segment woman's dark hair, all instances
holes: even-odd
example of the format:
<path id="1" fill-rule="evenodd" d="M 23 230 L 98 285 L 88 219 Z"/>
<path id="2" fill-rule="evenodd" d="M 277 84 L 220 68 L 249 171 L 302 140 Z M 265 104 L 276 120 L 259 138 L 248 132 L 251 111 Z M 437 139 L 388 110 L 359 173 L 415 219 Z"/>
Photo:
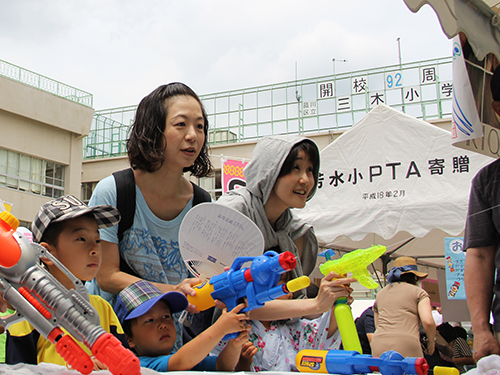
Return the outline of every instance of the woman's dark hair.
<path id="1" fill-rule="evenodd" d="M 492 95 L 494 101 L 500 101 L 500 65 L 496 67 L 496 68 L 490 82 L 490 87 Z"/>
<path id="2" fill-rule="evenodd" d="M 457 326 L 453 327 L 457 336 L 467 341 L 467 331 L 461 326 Z"/>
<path id="3" fill-rule="evenodd" d="M 141 100 L 137 109 L 134 122 L 131 128 L 129 138 L 127 141 L 127 150 L 130 164 L 134 169 L 137 168 L 149 172 L 153 172 L 161 168 L 165 160 L 164 152 L 167 146 L 164 134 L 169 105 L 174 98 L 181 96 L 191 96 L 199 103 L 203 114 L 205 140 L 199 155 L 192 166 L 184 168 L 184 172 L 189 172 L 197 177 L 206 177 L 211 173 L 213 168 L 209 157 L 208 130 L 209 124 L 206 112 L 201 101 L 195 92 L 183 83 L 174 82 L 159 87 Z"/>
<path id="4" fill-rule="evenodd" d="M 436 328 L 442 337 L 445 339 L 447 343 L 449 343 L 457 338 L 457 335 L 455 329 L 449 323 L 445 322 L 438 326 Z"/>
<path id="5" fill-rule="evenodd" d="M 314 142 L 308 139 L 306 139 L 294 145 L 284 162 L 280 171 L 278 178 L 280 178 L 290 173 L 297 158 L 300 150 L 308 155 L 313 166 L 313 173 L 315 182 L 313 187 L 308 195 L 307 200 L 311 199 L 314 195 L 317 188 L 319 172 L 320 162 L 320 158 L 318 149 Z"/>
<path id="6" fill-rule="evenodd" d="M 400 278 L 402 281 L 413 285 L 416 285 L 419 278 L 414 274 L 410 272 L 401 275 Z"/>

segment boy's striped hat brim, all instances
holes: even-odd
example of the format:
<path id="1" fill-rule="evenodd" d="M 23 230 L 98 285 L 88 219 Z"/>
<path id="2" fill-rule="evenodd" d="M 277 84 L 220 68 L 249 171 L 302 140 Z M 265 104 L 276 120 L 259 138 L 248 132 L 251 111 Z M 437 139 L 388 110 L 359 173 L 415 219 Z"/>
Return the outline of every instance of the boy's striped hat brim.
<path id="1" fill-rule="evenodd" d="M 32 228 L 33 238 L 35 242 L 40 242 L 44 232 L 52 222 L 59 222 L 81 216 L 88 213 L 92 213 L 97 223 L 98 228 L 104 228 L 116 225 L 120 220 L 121 217 L 119 211 L 114 207 L 110 205 L 102 205 L 90 207 L 77 198 L 71 195 L 67 195 L 43 204 L 33 221 Z"/>

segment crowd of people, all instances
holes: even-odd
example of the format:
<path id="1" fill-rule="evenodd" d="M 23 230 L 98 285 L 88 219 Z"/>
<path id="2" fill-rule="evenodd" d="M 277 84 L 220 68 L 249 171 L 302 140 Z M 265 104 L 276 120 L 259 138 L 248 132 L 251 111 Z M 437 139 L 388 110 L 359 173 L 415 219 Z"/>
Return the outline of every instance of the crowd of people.
<path id="1" fill-rule="evenodd" d="M 418 316 L 419 303 L 406 303 L 406 308 L 402 305 L 408 297 L 397 299 L 394 310 L 388 307 L 386 295 L 383 295 L 374 306 L 367 308 L 356 320 L 356 326 L 363 353 L 376 356 L 388 350 L 394 350 L 406 357 L 425 357 L 429 367 L 429 374 L 432 374 L 435 366 L 448 367 L 455 367 L 462 374 L 475 367 L 476 363 L 473 356 L 467 331 L 462 327 L 460 322 L 443 322 L 440 305 L 431 307 L 434 324 L 429 319 L 424 325 Z M 410 280 L 410 286 L 404 284 L 400 287 L 413 289 L 419 296 L 424 295 L 424 299 L 429 299 L 425 295 L 426 293 Z M 380 331 L 376 334 L 381 338 L 372 345 L 377 328 Z M 427 302 L 419 308 L 427 311 Z M 392 293 L 398 292 L 393 287 L 389 287 Z M 398 267 L 393 267 L 390 272 L 398 271 Z M 392 275 L 391 283 L 397 282 Z M 413 297 L 414 293 L 409 293 L 409 298 Z M 374 321 L 377 313 L 377 325 Z M 411 307 L 417 308 L 412 312 Z M 383 317 L 381 323 L 380 312 Z M 378 312 L 374 312 L 375 308 Z"/>
<path id="2" fill-rule="evenodd" d="M 198 203 L 211 201 L 210 195 L 187 179 L 183 173 L 189 172 L 196 177 L 204 177 L 212 172 L 208 148 L 208 119 L 200 99 L 190 88 L 181 83 L 171 83 L 157 88 L 140 102 L 127 144 L 130 169 L 116 173 L 100 181 L 94 191 L 88 206 L 74 196 L 64 196 L 42 205 L 32 224 L 33 238 L 55 257 L 80 280 L 85 281 L 91 303 L 99 314 L 102 328 L 111 333 L 138 356 L 142 366 L 159 371 L 181 371 L 193 369 L 203 371 L 296 371 L 295 356 L 300 349 L 337 349 L 343 346 L 333 311 L 336 299 L 345 298 L 352 302 L 350 284 L 356 280 L 332 272 L 323 278 L 319 286 L 313 286 L 294 296 L 290 293 L 245 314 L 240 311 L 246 306 L 242 303 L 230 310 L 218 301 L 217 308 L 200 313 L 185 297 L 196 295 L 193 287 L 202 281 L 189 275 L 180 253 L 178 237 L 180 224 L 188 211 Z M 271 136 L 260 139 L 245 172 L 246 186 L 226 193 L 217 202 L 235 209 L 251 219 L 264 234 L 265 250 L 292 251 L 298 264 L 294 269 L 281 275 L 280 284 L 303 275 L 310 275 L 315 267 L 319 245 L 312 226 L 295 216 L 291 208 L 303 208 L 314 195 L 318 182 L 320 156 L 317 144 L 302 136 Z M 396 260 L 387 277 L 389 284 L 379 292 L 374 306 L 366 311 L 356 323 L 364 353 L 379 356 L 387 350 L 396 350 L 406 357 L 433 357 L 437 351 L 443 360 L 448 359 L 461 370 L 473 360 L 464 343 L 463 334 L 443 323 L 436 326 L 428 294 L 418 284 L 427 274 L 419 271 L 414 258 L 402 257 Z M 47 362 L 66 365 L 65 360 L 56 352 L 54 344 L 40 335 L 28 321 L 13 324 L 7 331 L 5 361 L 10 364 Z M 491 276 L 493 260 L 499 236 L 495 224 L 490 224 L 492 243 L 486 240 L 482 214 L 469 215 L 466 242 L 470 248 L 466 270 L 469 286 L 479 284 L 468 272 L 472 264 L 483 267 L 485 276 Z M 471 310 L 478 348 L 473 357 L 500 352 L 500 346 L 492 334 L 482 332 L 484 310 L 492 294 L 475 293 Z M 482 212 L 486 206 L 484 188 L 492 189 L 490 176 L 475 181 L 470 212 Z M 61 284 L 71 290 L 73 283 L 50 259 L 42 258 L 44 265 Z M 93 357 L 95 370 L 107 367 Z M 184 324 L 179 316 L 184 310 L 190 313 Z M 237 332 L 236 337 L 224 341 L 224 335 Z M 8 306 L 0 300 L 0 311 Z M 484 229 L 476 233 L 473 225 Z M 492 280 L 485 286 L 493 290 Z M 89 349 L 81 345 L 90 356 Z"/>
<path id="3" fill-rule="evenodd" d="M 130 169 L 105 178 L 96 186 L 88 206 L 74 196 L 63 196 L 42 206 L 32 224 L 34 240 L 43 246 L 80 280 L 85 281 L 91 303 L 100 315 L 102 328 L 114 335 L 140 358 L 141 365 L 161 371 L 198 369 L 207 370 L 293 369 L 295 365 L 290 356 L 301 348 L 322 348 L 340 344 L 336 322 L 331 310 L 336 298 L 350 298 L 352 279 L 332 273 L 323 279 L 313 298 L 293 299 L 291 294 L 270 302 L 263 307 L 246 314 L 239 312 L 245 305 L 238 305 L 229 311 L 219 302 L 216 309 L 201 314 L 185 297 L 196 293 L 192 287 L 202 281 L 190 276 L 180 254 L 178 243 L 179 227 L 185 215 L 194 205 L 211 200 L 210 195 L 187 179 L 183 174 L 188 172 L 197 177 L 206 176 L 212 172 L 208 151 L 208 119 L 200 99 L 190 88 L 180 82 L 157 87 L 140 102 L 127 144 Z M 295 218 L 290 208 L 302 208 L 315 193 L 319 171 L 319 151 L 315 143 L 305 137 L 268 137 L 259 142 L 246 173 L 247 187 L 220 199 L 220 203 L 231 206 L 254 221 L 265 236 L 265 250 L 292 251 L 298 266 L 282 276 L 289 279 L 312 273 L 318 250 L 318 242 L 311 226 Z M 66 364 L 56 351 L 54 344 L 39 334 L 29 322 L 20 322 L 8 328 L 6 342 L 6 364 L 21 363 L 36 364 L 42 362 Z M 316 318 L 299 334 L 291 331 L 292 325 L 283 325 L 283 337 L 271 345 L 264 328 L 258 333 L 253 327 L 269 327 L 285 320 L 296 321 L 297 328 L 305 317 Z M 59 282 L 69 289 L 73 287 L 70 280 L 48 259 L 42 258 L 43 263 Z M 264 346 L 277 348 L 272 361 L 268 355 L 257 354 Z M 181 324 L 178 313 L 185 310 L 190 313 L 189 324 Z M 222 344 L 221 340 L 227 333 L 239 332 L 238 336 Z M 107 367 L 93 357 L 95 370 Z M 208 355 L 219 346 L 219 353 Z M 88 348 L 80 346 L 90 355 Z"/>

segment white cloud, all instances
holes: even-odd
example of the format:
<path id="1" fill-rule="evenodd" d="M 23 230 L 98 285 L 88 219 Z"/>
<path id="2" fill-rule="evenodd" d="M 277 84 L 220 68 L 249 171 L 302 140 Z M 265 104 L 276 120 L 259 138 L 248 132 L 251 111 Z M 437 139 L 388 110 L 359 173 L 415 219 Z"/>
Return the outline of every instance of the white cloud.
<path id="1" fill-rule="evenodd" d="M 250 2 L 227 0 L 200 1 L 122 0 L 71 2 L 64 0 L 39 1 L 31 0 L 18 0 L 14 2 L 4 2 L 0 16 L 0 59 L 93 93 L 96 109 L 137 104 L 141 98 L 161 84 L 173 81 L 183 81 L 201 94 L 294 80 L 296 60 L 299 79 L 331 74 L 333 69 L 332 58 L 349 60 L 346 64 L 336 63 L 338 73 L 398 63 L 398 51 L 396 38 L 400 37 L 403 62 L 442 57 L 450 54 L 451 44 L 441 31 L 437 17 L 429 6 L 425 6 L 415 15 L 404 4 L 403 0 L 365 0 L 349 1 L 327 0 L 257 0 Z"/>

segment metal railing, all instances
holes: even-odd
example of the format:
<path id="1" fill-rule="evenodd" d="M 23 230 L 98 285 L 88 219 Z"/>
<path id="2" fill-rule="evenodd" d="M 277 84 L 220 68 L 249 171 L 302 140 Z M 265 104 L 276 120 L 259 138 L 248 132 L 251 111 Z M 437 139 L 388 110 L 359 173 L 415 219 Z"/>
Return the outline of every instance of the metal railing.
<path id="1" fill-rule="evenodd" d="M 377 104 L 384 103 L 417 118 L 428 120 L 451 117 L 452 105 L 452 57 L 442 58 L 331 75 L 203 95 L 199 95 L 209 116 L 210 131 L 209 140 L 211 144 L 232 143 L 257 139 L 263 136 L 275 134 L 304 134 L 346 129 L 352 126 L 371 110 Z M 90 134 L 84 141 L 84 159 L 119 156 L 126 154 L 125 144 L 129 127 L 132 123 L 137 105 L 96 111 Z"/>
<path id="2" fill-rule="evenodd" d="M 55 95 L 92 108 L 93 106 L 93 95 L 84 91 L 57 81 L 34 72 L 1 60 L 0 61 L 0 75 L 13 80 L 30 86 Z"/>

